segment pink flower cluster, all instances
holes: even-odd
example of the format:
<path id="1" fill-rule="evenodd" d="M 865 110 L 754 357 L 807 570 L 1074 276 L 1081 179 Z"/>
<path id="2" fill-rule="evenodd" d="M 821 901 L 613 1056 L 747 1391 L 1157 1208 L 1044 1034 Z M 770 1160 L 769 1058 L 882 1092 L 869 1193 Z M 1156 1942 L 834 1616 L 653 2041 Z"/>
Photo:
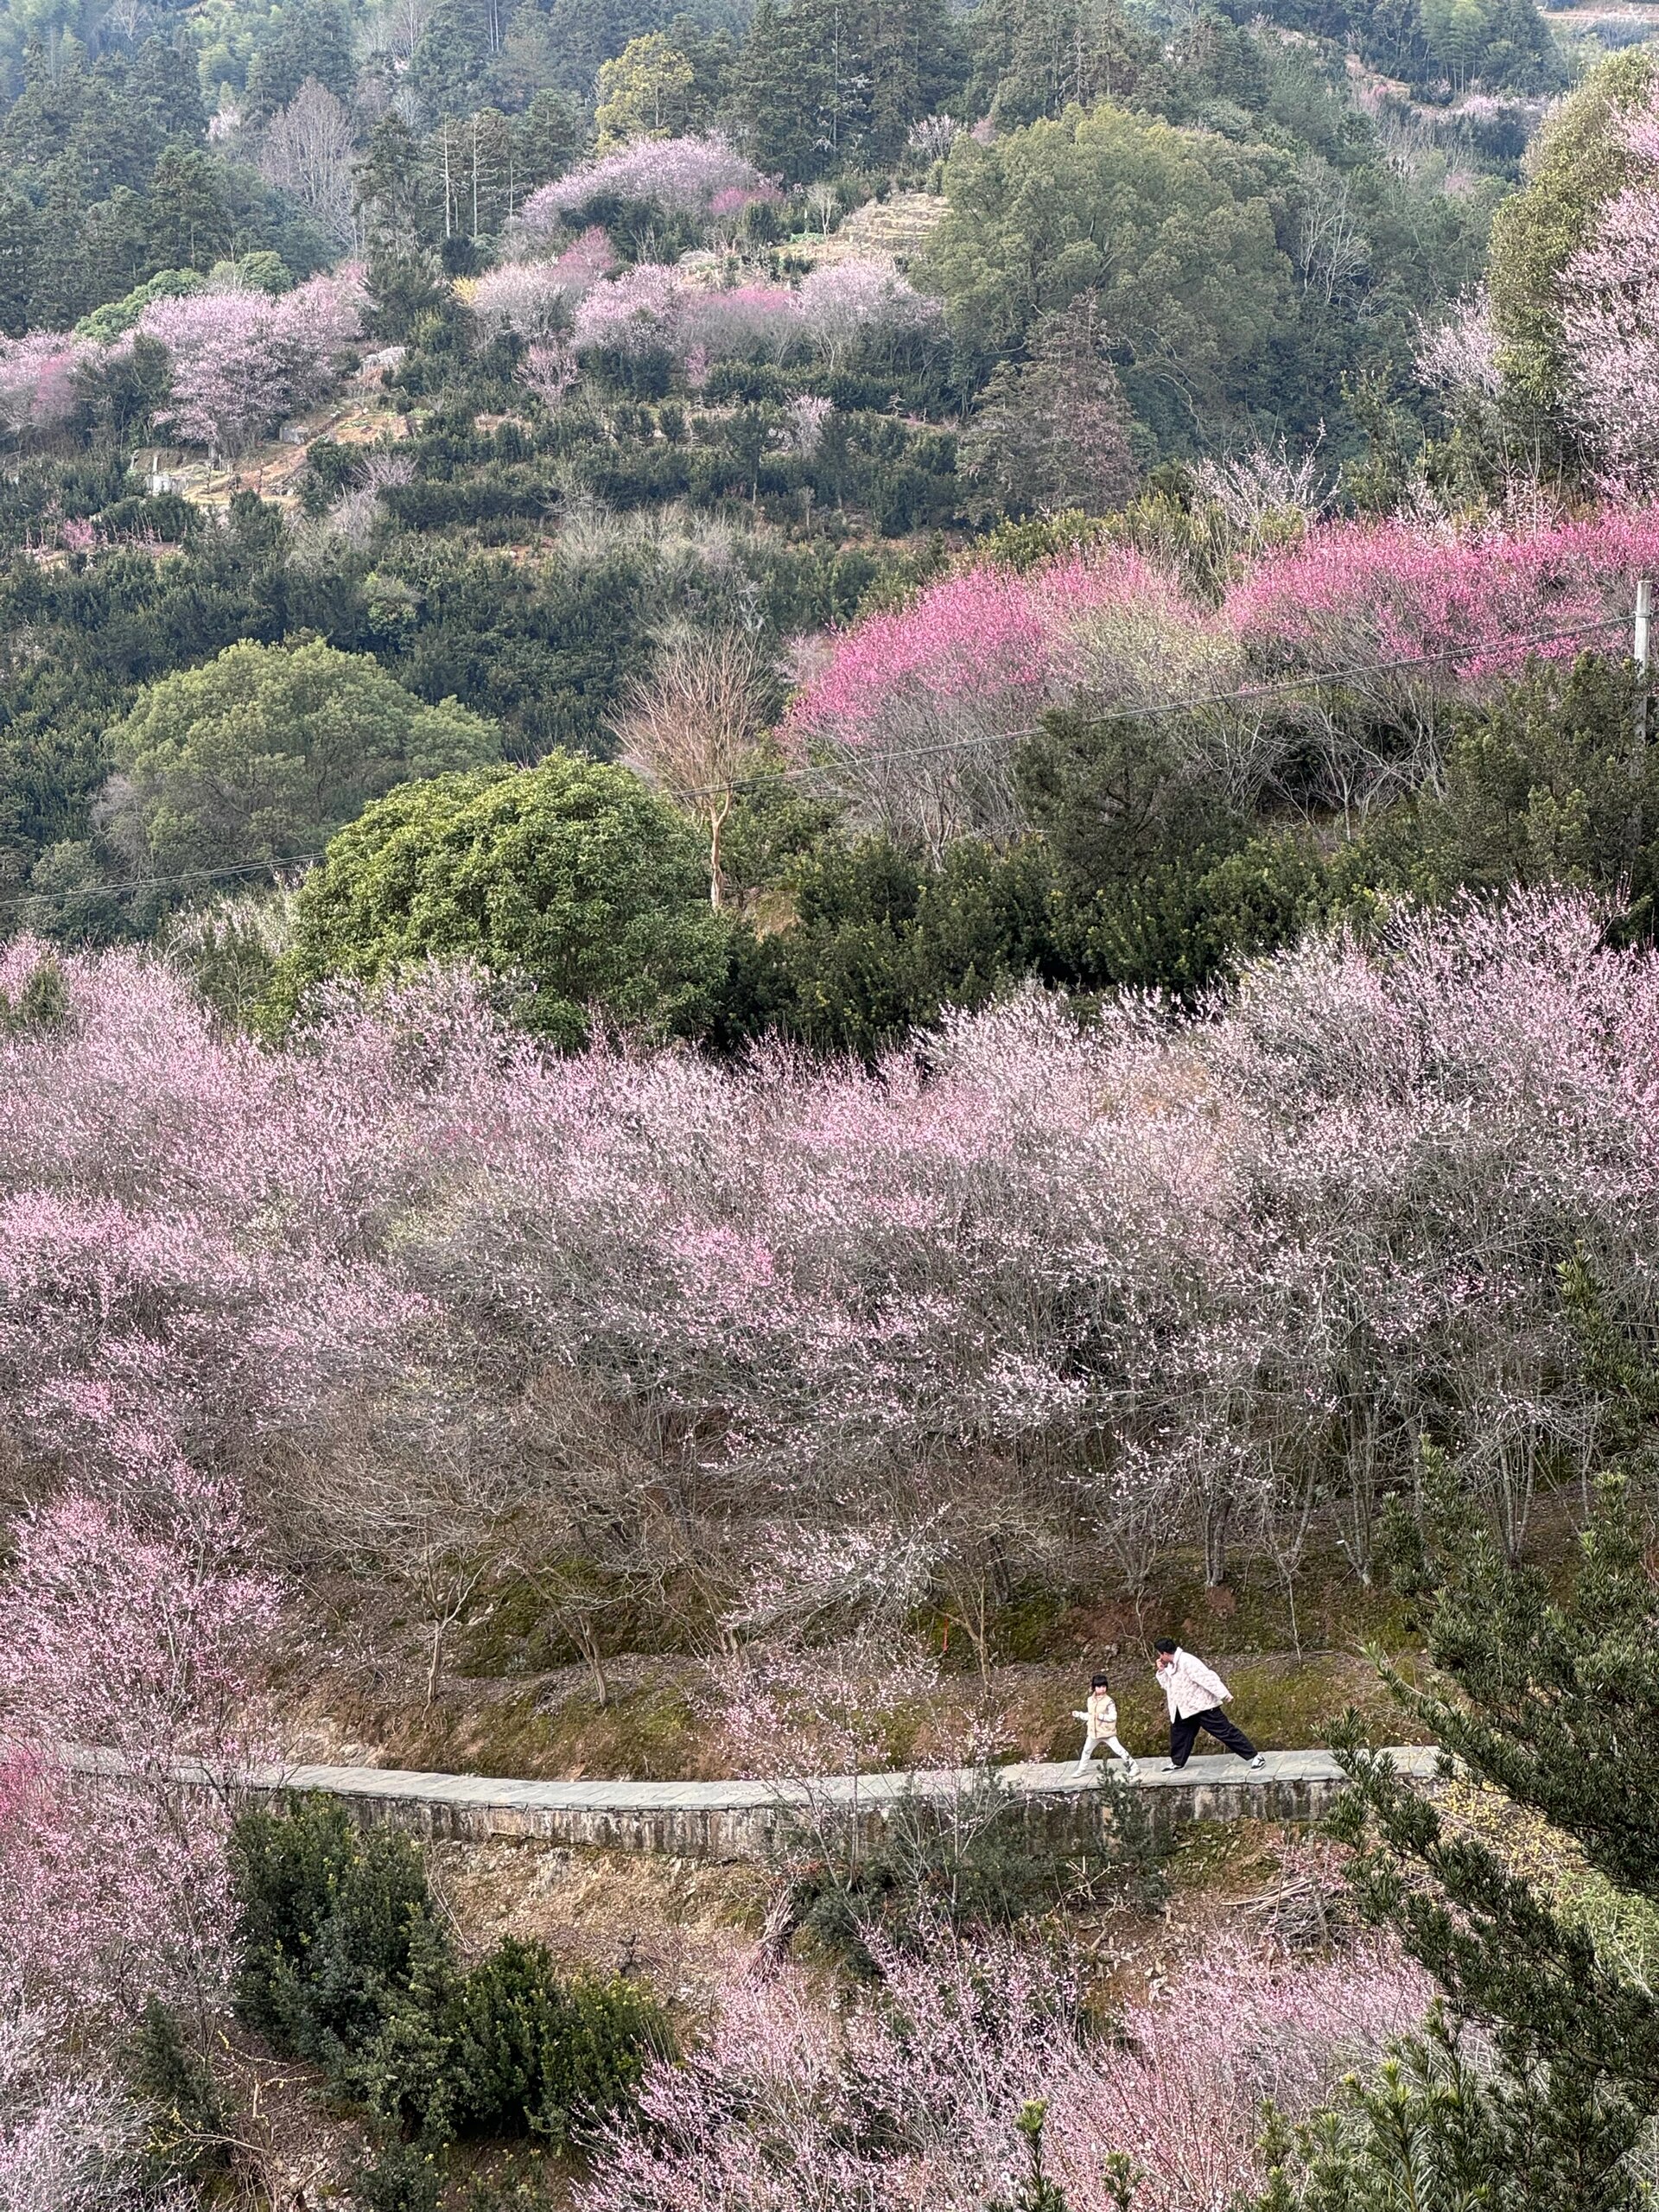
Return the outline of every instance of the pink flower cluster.
<path id="1" fill-rule="evenodd" d="M 522 217 L 527 228 L 545 230 L 573 218 L 602 198 L 653 204 L 671 213 L 704 217 L 714 212 L 729 215 L 736 206 L 763 197 L 778 197 L 756 168 L 718 134 L 669 139 L 640 139 L 609 155 L 582 162 L 563 177 L 537 189 L 525 202 Z"/>
<path id="2" fill-rule="evenodd" d="M 613 257 L 602 231 L 588 231 L 553 261 L 507 261 L 475 280 L 463 295 L 486 341 L 508 331 L 531 340 L 542 340 L 564 325 L 575 303 L 613 266 Z"/>
<path id="3" fill-rule="evenodd" d="M 695 353 L 706 360 L 768 352 L 782 356 L 804 352 L 839 363 L 856 344 L 935 327 L 937 307 L 914 292 L 889 259 L 874 257 L 851 259 L 810 274 L 798 289 L 760 283 L 715 289 L 696 283 L 677 267 L 645 263 L 588 290 L 575 315 L 575 339 L 579 348 L 630 353 L 665 351 L 684 362 Z"/>
<path id="4" fill-rule="evenodd" d="M 1625 511 L 1610 507 L 1591 516 L 1517 531 L 1494 528 L 1433 533 L 1396 522 L 1339 524 L 1310 532 L 1298 546 L 1268 553 L 1228 595 L 1223 611 L 1264 671 L 1302 666 L 1339 671 L 1374 662 L 1444 657 L 1444 670 L 1410 671 L 1414 682 L 1473 685 L 1516 671 L 1529 655 L 1568 660 L 1583 650 L 1620 650 L 1637 580 L 1659 563 L 1659 510 Z"/>
<path id="5" fill-rule="evenodd" d="M 920 835 L 938 852 L 964 830 L 1007 836 L 1020 824 L 1011 769 L 1019 742 L 1045 710 L 1084 692 L 1110 703 L 1128 702 L 1154 669 L 1163 677 L 1183 665 L 1175 639 L 1203 623 L 1172 574 L 1130 549 L 1064 558 L 1024 575 L 977 566 L 928 586 L 908 608 L 874 613 L 840 637 L 790 704 L 785 735 L 801 755 L 817 758 L 867 812 L 896 830 Z"/>
<path id="6" fill-rule="evenodd" d="M 798 296 L 798 312 L 810 345 L 834 365 L 874 333 L 934 332 L 943 327 L 938 303 L 917 293 L 890 257 L 882 255 L 855 256 L 812 269 L 803 281 Z"/>
<path id="7" fill-rule="evenodd" d="M 16 1554 L 0 1595 L 0 1685 L 5 1698 L 0 1756 L 12 1788 L 0 1828 L 0 1983 L 60 2013 L 83 2008 L 99 2031 L 134 2017 L 149 1993 L 197 1994 L 219 1987 L 228 1966 L 232 1911 L 225 1853 L 226 1798 L 176 1780 L 179 1762 L 199 1758 L 236 1764 L 247 1755 L 251 1675 L 275 1627 L 276 1587 L 251 1564 L 251 1539 L 228 1489 L 177 1469 L 165 1503 L 152 1482 L 130 1506 L 116 1507 L 73 1489 L 26 1516 L 14 1531 Z M 119 1764 L 91 1771 L 74 1756 L 96 1747 Z"/>
<path id="8" fill-rule="evenodd" d="M 270 430 L 283 416 L 315 404 L 343 371 L 345 350 L 360 336 L 366 296 L 360 270 L 349 266 L 331 275 L 317 276 L 279 296 L 241 289 L 207 291 L 152 302 L 144 310 L 137 329 L 165 346 L 171 364 L 169 408 L 161 417 L 186 442 L 232 454 Z"/>
<path id="9" fill-rule="evenodd" d="M 1499 344 L 1488 297 L 1484 289 L 1477 295 L 1459 300 L 1447 321 L 1423 333 L 1415 361 L 1420 381 L 1455 398 L 1465 397 L 1491 401 L 1499 395 L 1503 380 Z"/>
<path id="10" fill-rule="evenodd" d="M 829 2203 L 865 2206 L 867 2212 L 971 2212 L 1015 2195 L 1026 2157 L 1017 2123 L 1026 2103 L 1046 2103 L 1045 2164 L 1075 2212 L 1108 2212 L 1115 2203 L 1107 2158 L 1117 2152 L 1138 2171 L 1136 2212 L 1226 2212 L 1265 2180 L 1254 2152 L 1265 2098 L 1293 2120 L 1308 2116 L 1346 2070 L 1364 2064 L 1421 2018 L 1433 1993 L 1426 1977 L 1387 1947 L 1369 1943 L 1351 1957 L 1283 1961 L 1226 1944 L 1185 1970 L 1160 1998 L 1129 2011 L 1120 2037 L 1087 2037 L 1076 1978 L 1050 1958 L 1007 1939 L 969 1946 L 937 1930 L 916 1950 L 900 1954 L 874 1937 L 883 1979 L 878 1989 L 832 2012 L 795 1968 L 755 1971 L 729 1985 L 714 2028 L 683 2064 L 654 2063 L 642 2088 L 639 2125 L 612 2125 L 599 2146 L 594 2178 L 581 2192 L 582 2212 L 718 2212 L 734 2204 L 808 2212 Z"/>
<path id="11" fill-rule="evenodd" d="M 1659 1119 L 1651 1071 L 1659 1021 L 1659 961 L 1605 949 L 1592 906 L 1542 898 L 1400 927 L 1383 953 L 1317 942 L 1254 973 L 1235 1001 L 1190 1029 L 1129 1002 L 1086 1028 L 1036 995 L 959 1021 L 870 1074 L 771 1052 L 741 1068 L 606 1049 L 550 1061 L 497 1024 L 464 976 L 429 980 L 372 1014 L 350 995 L 329 1001 L 308 1051 L 269 1057 L 219 1037 L 164 969 L 119 953 L 71 962 L 72 1033 L 0 1041 L 0 1366 L 16 1451 L 109 1505 L 168 1490 L 178 1461 L 264 1484 L 273 1468 L 358 1463 L 359 1422 L 408 1406 L 412 1467 L 476 1398 L 479 1367 L 450 1349 L 486 1344 L 504 1371 L 558 1374 L 669 1468 L 683 1510 L 741 1529 L 747 1516 L 841 1526 L 851 1497 L 883 1501 L 886 1519 L 931 1526 L 967 1469 L 1020 1470 L 1009 1544 L 1040 1539 L 1036 1497 L 1050 1474 L 1101 1534 L 1134 1535 L 1140 1499 L 1155 1494 L 1154 1545 L 1194 1527 L 1273 1528 L 1306 1473 L 1363 1569 L 1378 1492 L 1408 1473 L 1421 1427 L 1447 1434 L 1505 1536 L 1523 1528 L 1538 1474 L 1590 1415 L 1555 1268 L 1582 1247 L 1618 1312 L 1646 1327 L 1659 1270 Z"/>
<path id="12" fill-rule="evenodd" d="M 604 350 L 627 356 L 662 351 L 681 351 L 694 290 L 676 268 L 645 262 L 593 287 L 582 298 L 573 316 L 572 340 L 579 351 Z"/>
<path id="13" fill-rule="evenodd" d="M 1015 741 L 1044 708 L 1074 701 L 1096 709 L 1191 708 L 1173 727 L 1249 800 L 1311 755 L 1322 765 L 1321 804 L 1360 807 L 1432 772 L 1452 707 L 1517 671 L 1530 655 L 1561 660 L 1585 650 L 1620 652 L 1637 579 L 1659 567 L 1659 509 L 1608 510 L 1522 530 L 1431 531 L 1401 520 L 1313 524 L 1296 543 L 1256 554 L 1214 611 L 1189 600 L 1173 575 L 1118 547 L 1069 558 L 1020 578 L 976 569 L 926 587 L 905 610 L 877 613 L 837 636 L 790 707 L 785 733 L 875 818 L 938 846 L 965 831 L 1001 837 L 1019 828 L 1009 773 Z M 1285 680 L 1312 674 L 1341 681 L 1303 689 Z"/>
<path id="14" fill-rule="evenodd" d="M 15 437 L 48 436 L 67 426 L 78 404 L 77 376 L 80 369 L 99 356 L 98 346 L 69 333 L 32 332 L 16 340 L 0 335 L 0 429 Z"/>

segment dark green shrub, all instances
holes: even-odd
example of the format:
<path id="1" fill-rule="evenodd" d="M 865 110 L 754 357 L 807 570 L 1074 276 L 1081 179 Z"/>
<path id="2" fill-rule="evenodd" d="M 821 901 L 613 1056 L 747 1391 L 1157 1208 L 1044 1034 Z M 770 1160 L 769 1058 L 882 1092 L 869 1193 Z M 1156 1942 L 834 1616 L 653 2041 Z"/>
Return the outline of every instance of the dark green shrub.
<path id="1" fill-rule="evenodd" d="M 58 960 L 49 953 L 36 963 L 25 980 L 15 1002 L 0 989 L 0 1034 L 61 1032 L 69 1026 L 71 1010 L 67 981 Z"/>
<path id="2" fill-rule="evenodd" d="M 430 2146 L 465 2135 L 533 2135 L 562 2147 L 582 2125 L 626 2100 L 652 2050 L 669 2048 L 665 2023 L 649 1992 L 626 1980 L 563 1979 L 543 1946 L 507 1942 L 465 1971 L 433 1910 L 418 1851 L 406 1840 L 382 1830 L 359 1831 L 338 1805 L 294 1799 L 284 1814 L 245 1813 L 232 1834 L 241 1955 L 235 1988 L 238 2016 L 278 2048 L 321 2065 L 333 2088 Z M 372 2170 L 388 2206 L 421 2206 L 416 2164 L 391 2158 Z"/>
<path id="3" fill-rule="evenodd" d="M 608 2109 L 625 2100 L 638 2083 L 648 2052 L 663 2043 L 662 2018 L 648 1994 L 626 1980 L 563 1981 L 543 1947 L 507 1940 L 467 1974 L 454 1992 L 449 2009 L 453 2048 L 450 2069 L 461 2132 L 487 2133 L 531 2133 L 562 2146 L 583 2114 Z"/>
<path id="4" fill-rule="evenodd" d="M 348 2177 L 352 2201 L 365 2212 L 438 2212 L 445 2178 L 433 2151 L 395 2141 L 384 2145 L 376 2157 L 358 2165 Z"/>
<path id="5" fill-rule="evenodd" d="M 209 2063 L 188 2036 L 174 2010 L 153 1994 L 147 2001 L 133 2039 L 130 2067 L 130 2084 L 148 2110 L 143 2155 L 159 2186 L 181 2179 L 202 2183 L 228 2164 L 227 2112 Z"/>
<path id="6" fill-rule="evenodd" d="M 278 2046 L 333 2068 L 345 2053 L 363 2048 L 378 2033 L 393 1993 L 410 1987 L 416 1931 L 431 1924 L 425 1873 L 414 1845 L 388 1830 L 359 1831 L 337 1804 L 296 1800 L 283 1816 L 250 1810 L 237 1821 L 232 1836 L 232 1869 L 238 1905 L 239 1968 L 234 1989 L 238 2016 Z"/>

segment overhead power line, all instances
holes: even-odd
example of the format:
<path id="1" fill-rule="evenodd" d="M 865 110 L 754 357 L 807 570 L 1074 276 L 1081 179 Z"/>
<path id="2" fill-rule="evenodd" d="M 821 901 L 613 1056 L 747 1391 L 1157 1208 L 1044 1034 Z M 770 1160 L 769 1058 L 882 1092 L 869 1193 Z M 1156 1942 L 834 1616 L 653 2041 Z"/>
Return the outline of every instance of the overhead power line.
<path id="1" fill-rule="evenodd" d="M 0 900 L 0 909 L 8 909 L 41 899 L 93 899 L 120 893 L 175 888 L 191 884 L 258 874 L 273 874 L 288 868 L 311 865 L 323 859 L 321 854 L 302 854 L 274 860 L 248 861 L 186 872 L 170 876 L 102 880 L 83 886 L 38 889 L 11 894 Z"/>
<path id="2" fill-rule="evenodd" d="M 1100 728 L 1115 721 L 1137 721 L 1198 712 L 1206 709 L 1275 697 L 1309 689 L 1333 688 L 1372 676 L 1468 661 L 1497 651 L 1512 652 L 1624 629 L 1630 618 L 1618 615 L 1555 631 L 1535 632 L 1503 639 L 1499 645 L 1469 645 L 1433 653 L 1354 665 L 1341 671 L 1308 671 L 1256 685 L 1147 705 L 1126 705 L 1077 719 L 1076 727 Z M 1037 723 L 913 747 L 869 750 L 869 760 L 880 765 L 958 752 L 982 746 L 1014 744 L 1044 734 L 1044 723 Z M 762 786 L 782 779 L 808 778 L 820 772 L 809 764 L 753 778 L 680 791 L 678 796 L 688 798 L 719 797 Z"/>
<path id="3" fill-rule="evenodd" d="M 1507 638 L 1494 645 L 1472 644 L 1433 653 L 1352 665 L 1340 671 L 1311 671 L 1255 685 L 1145 705 L 1128 705 L 1083 717 L 1077 726 L 1095 728 L 1112 722 L 1152 720 L 1277 697 L 1311 689 L 1335 688 L 1370 677 L 1463 662 L 1500 651 L 1511 652 L 1624 629 L 1630 618 L 1618 615 L 1562 629 Z M 323 855 L 302 854 L 270 861 L 248 861 L 163 877 L 138 878 L 14 893 L 0 900 L 0 912 L 40 900 L 85 899 L 168 889 L 320 863 Z M 880 765 L 1020 742 L 1043 734 L 1045 724 L 1039 723 L 915 747 L 870 751 L 870 760 Z M 804 763 L 748 778 L 678 791 L 681 798 L 727 797 L 778 782 L 811 779 L 822 773 L 815 766 Z"/>

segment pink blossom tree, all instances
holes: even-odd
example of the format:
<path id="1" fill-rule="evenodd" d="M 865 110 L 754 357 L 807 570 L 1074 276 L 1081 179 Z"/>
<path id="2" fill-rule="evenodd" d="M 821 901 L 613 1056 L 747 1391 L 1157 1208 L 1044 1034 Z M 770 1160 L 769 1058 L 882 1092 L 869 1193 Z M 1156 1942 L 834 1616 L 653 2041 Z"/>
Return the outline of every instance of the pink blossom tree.
<path id="1" fill-rule="evenodd" d="M 785 735 L 874 820 L 900 834 L 920 837 L 934 854 L 964 832 L 1007 837 L 1020 825 L 1012 781 L 1013 756 L 1045 709 L 1085 692 L 1111 704 L 1156 684 L 1147 643 L 1198 626 L 1170 575 L 1126 548 L 1101 555 L 1058 561 L 1026 575 L 973 567 L 926 588 L 909 608 L 872 615 L 833 641 L 827 659 L 798 692 L 788 710 Z"/>
<path id="2" fill-rule="evenodd" d="M 251 1675 L 274 1624 L 275 1586 L 252 1565 L 249 1533 L 223 1488 L 175 1471 L 170 1514 L 152 1504 L 143 1520 L 69 1492 L 27 1515 L 15 1530 L 16 1560 L 0 1592 L 1 1741 L 9 1742 L 10 1810 L 0 1858 L 9 1909 L 1 1941 L 8 1973 L 22 1989 L 130 2019 L 151 1992 L 197 1999 L 218 1986 L 227 1967 L 231 1908 L 224 1855 L 227 1796 L 185 1783 L 184 1763 L 199 1758 L 234 1769 L 250 1749 Z"/>
<path id="3" fill-rule="evenodd" d="M 1160 1996 L 1128 2012 L 1121 2037 L 1086 2039 L 1078 1979 L 1045 1955 L 1007 1939 L 969 1945 L 940 1934 L 902 1954 L 872 1934 L 883 1978 L 878 1991 L 830 2012 L 792 1967 L 754 1972 L 729 1984 L 710 2033 L 682 2065 L 653 2064 L 642 2088 L 640 2125 L 609 2127 L 581 2199 L 586 2212 L 710 2212 L 732 2206 L 801 2212 L 833 2203 L 860 2203 L 880 2212 L 966 2212 L 1014 2192 L 1023 2158 L 1019 2117 L 1033 2101 L 1046 2105 L 1048 2169 L 1076 2212 L 1107 2212 L 1116 2202 L 1109 2160 L 1116 2155 L 1139 2177 L 1134 2203 L 1147 2212 L 1225 2212 L 1263 2179 L 1253 2151 L 1264 2098 L 1294 2119 L 1307 2115 L 1344 2074 L 1417 2023 L 1431 1998 L 1427 1979 L 1394 1953 L 1370 1944 L 1351 1956 L 1281 1961 L 1230 1945 L 1186 1967 Z"/>
<path id="4" fill-rule="evenodd" d="M 603 351 L 626 356 L 679 352 L 691 297 L 691 288 L 677 270 L 646 262 L 594 286 L 582 298 L 573 315 L 572 339 L 577 351 Z"/>
<path id="5" fill-rule="evenodd" d="M 938 303 L 916 292 L 889 256 L 854 256 L 813 268 L 803 281 L 799 295 L 799 313 L 807 343 L 833 367 L 842 363 L 851 352 L 871 340 L 942 328 Z"/>
<path id="6" fill-rule="evenodd" d="M 1574 424 L 1586 437 L 1606 486 L 1624 497 L 1651 496 L 1659 461 L 1656 408 L 1659 404 L 1659 337 L 1656 336 L 1656 307 L 1659 305 L 1659 105 L 1650 95 L 1645 105 L 1621 120 L 1619 134 L 1634 174 L 1598 211 L 1589 238 L 1571 255 L 1561 271 L 1568 395 Z"/>
<path id="7" fill-rule="evenodd" d="M 1499 340 L 1492 319 L 1490 296 L 1483 290 L 1460 299 L 1446 321 L 1422 329 L 1416 360 L 1417 375 L 1426 386 L 1443 392 L 1454 401 L 1491 402 L 1497 397 L 1503 387 Z"/>
<path id="8" fill-rule="evenodd" d="M 1319 799 L 1351 815 L 1433 774 L 1454 706 L 1515 674 L 1529 657 L 1569 660 L 1581 651 L 1618 649 L 1637 581 L 1659 553 L 1659 515 L 1611 511 L 1519 531 L 1427 529 L 1399 522 L 1332 524 L 1308 534 L 1299 544 L 1268 554 L 1230 591 L 1222 609 L 1262 677 L 1277 683 L 1304 671 L 1339 677 L 1283 706 L 1289 724 L 1314 736 L 1324 770 Z"/>
<path id="9" fill-rule="evenodd" d="M 688 303 L 687 339 L 709 359 L 746 356 L 758 353 L 786 353 L 800 335 L 799 295 L 787 287 L 760 284 L 744 284 L 702 292 Z"/>
<path id="10" fill-rule="evenodd" d="M 1031 991 L 864 1068 L 815 1065 L 774 1047 L 737 1066 L 608 1046 L 550 1061 L 492 1013 L 474 977 L 435 972 L 371 1005 L 344 989 L 317 1001 L 303 1051 L 270 1055 L 217 1031 L 180 976 L 133 951 L 62 956 L 63 1019 L 0 1030 L 0 1365 L 11 1446 L 35 1497 L 75 1491 L 89 1545 L 178 1541 L 180 1464 L 245 1495 L 270 1533 L 340 1560 L 432 1563 L 418 1596 L 438 1649 L 454 1592 L 483 1558 L 518 1556 L 535 1497 L 605 1477 L 630 1587 L 696 1589 L 709 1616 L 732 1612 L 790 1522 L 791 1557 L 870 1542 L 926 1559 L 929 1597 L 973 1634 L 994 1532 L 1008 1573 L 1087 1555 L 1143 1582 L 1160 1543 L 1201 1539 L 1217 1579 L 1241 1531 L 1293 1551 L 1309 1499 L 1363 1574 L 1379 1497 L 1414 1482 L 1415 1436 L 1438 1434 L 1508 1545 L 1518 1548 L 1538 1487 L 1578 1461 L 1599 1414 L 1563 1306 L 1559 1267 L 1580 1250 L 1621 1325 L 1649 1329 L 1659 1266 L 1659 1174 L 1648 1063 L 1659 1022 L 1659 963 L 1607 947 L 1593 903 L 1541 895 L 1395 925 L 1384 946 L 1319 938 L 1255 970 L 1198 1024 L 1127 1000 L 1082 1027 L 1061 1002 Z M 45 949 L 14 939 L 0 954 L 0 988 L 16 1007 Z M 788 1643 L 784 1622 L 734 1635 Z M 826 1612 L 806 1641 L 846 1633 Z"/>
<path id="11" fill-rule="evenodd" d="M 767 187 L 760 172 L 721 137 L 713 134 L 668 139 L 642 138 L 605 156 L 580 164 L 554 182 L 540 187 L 524 204 L 523 222 L 532 232 L 580 219 L 584 211 L 607 200 L 653 203 L 670 213 L 707 216 L 719 197 L 728 215 L 733 204 L 726 196 L 735 192 L 749 199 L 766 195 Z"/>
<path id="12" fill-rule="evenodd" d="M 365 293 L 360 271 L 350 266 L 333 275 L 316 277 L 276 298 L 255 290 L 213 290 L 153 302 L 144 310 L 137 328 L 167 348 L 173 388 L 166 419 L 184 440 L 232 454 L 270 430 L 283 415 L 315 404 L 344 367 L 345 350 L 360 335 Z"/>
<path id="13" fill-rule="evenodd" d="M 16 340 L 0 335 L 0 429 L 14 437 L 48 436 L 67 426 L 79 401 L 76 378 L 80 369 L 98 357 L 96 346 L 67 333 L 31 332 Z"/>
<path id="14" fill-rule="evenodd" d="M 0 2200 L 13 2212 L 86 2212 L 117 2202 L 133 2206 L 153 2201 L 143 2189 L 141 2119 L 109 2075 L 101 2069 L 68 2071 L 52 2022 L 38 2011 L 17 2006 L 9 1991 L 6 2012 L 0 2022 Z"/>
<path id="15" fill-rule="evenodd" d="M 507 331 L 530 340 L 543 340 L 567 325 L 575 303 L 610 270 L 614 259 L 602 232 L 589 231 L 554 259 L 505 261 L 460 289 L 486 341 Z"/>
<path id="16" fill-rule="evenodd" d="M 1194 604 L 1173 571 L 1123 547 L 1081 553 L 1022 575 L 971 567 L 924 589 L 908 604 L 808 645 L 785 734 L 874 820 L 936 850 L 963 831 L 1001 837 L 1020 828 L 1009 772 L 1014 748 L 1048 707 L 1157 714 L 1180 748 L 1217 776 L 1240 805 L 1275 789 L 1352 816 L 1433 774 L 1456 709 L 1516 675 L 1529 657 L 1569 660 L 1582 650 L 1619 651 L 1637 580 L 1659 563 L 1659 513 L 1614 509 L 1511 528 L 1428 528 L 1409 522 L 1319 522 L 1298 509 L 1314 495 L 1260 459 L 1248 485 L 1236 468 L 1215 475 L 1212 490 L 1236 508 L 1241 539 L 1260 538 L 1216 610 Z M 1265 501 L 1288 499 L 1292 530 L 1264 527 Z"/>

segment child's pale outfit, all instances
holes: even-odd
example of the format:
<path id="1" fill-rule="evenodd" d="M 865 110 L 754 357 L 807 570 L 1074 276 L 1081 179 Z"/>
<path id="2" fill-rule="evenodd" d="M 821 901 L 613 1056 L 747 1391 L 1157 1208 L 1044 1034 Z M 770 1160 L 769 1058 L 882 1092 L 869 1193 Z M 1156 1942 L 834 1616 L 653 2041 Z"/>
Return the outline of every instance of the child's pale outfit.
<path id="1" fill-rule="evenodd" d="M 1125 1772 L 1133 1777 L 1138 1770 L 1136 1764 L 1117 1737 L 1117 1707 L 1108 1690 L 1092 1690 L 1088 1698 L 1086 1710 L 1074 1713 L 1073 1717 L 1084 1722 L 1086 1729 L 1085 1740 L 1078 1763 L 1079 1772 L 1090 1767 L 1096 1745 L 1104 1742 L 1113 1754 L 1123 1763 Z"/>

